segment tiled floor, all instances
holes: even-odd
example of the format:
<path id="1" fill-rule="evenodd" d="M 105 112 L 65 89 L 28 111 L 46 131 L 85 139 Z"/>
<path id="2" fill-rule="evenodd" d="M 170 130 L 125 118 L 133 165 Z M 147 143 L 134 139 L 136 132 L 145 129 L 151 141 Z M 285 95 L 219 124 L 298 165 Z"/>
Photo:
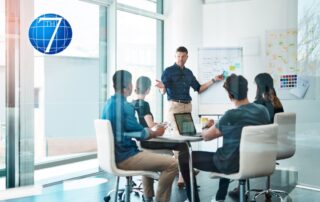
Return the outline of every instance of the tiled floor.
<path id="1" fill-rule="evenodd" d="M 42 195 L 10 200 L 5 201 L 7 202 L 81 202 L 103 202 L 103 198 L 109 190 L 113 189 L 115 185 L 115 178 L 106 174 L 99 174 L 97 176 L 86 178 L 67 181 L 44 188 Z M 298 178 L 297 173 L 293 172 L 276 171 L 271 179 L 272 183 L 272 188 L 283 189 L 290 192 L 290 194 L 285 201 L 290 202 L 315 202 L 320 201 L 320 192 L 298 188 L 294 188 Z M 200 187 L 200 197 L 202 202 L 210 202 L 217 189 L 218 181 L 217 179 L 209 179 L 209 173 L 203 172 L 199 172 L 201 173 L 197 176 Z M 185 190 L 183 189 L 179 190 L 175 180 L 172 193 L 171 202 L 182 202 L 186 199 Z M 250 180 L 251 188 L 264 188 L 265 178 Z M 132 202 L 142 201 L 140 197 L 132 195 Z M 237 182 L 231 183 L 229 188 L 230 190 L 237 186 Z M 226 202 L 233 202 L 238 200 L 227 197 Z M 260 202 L 265 201 L 264 197 L 262 197 L 256 201 Z M 281 201 L 273 197 L 271 201 Z M 126 183 L 123 178 L 120 185 Z M 136 182 L 139 179 L 135 179 Z"/>

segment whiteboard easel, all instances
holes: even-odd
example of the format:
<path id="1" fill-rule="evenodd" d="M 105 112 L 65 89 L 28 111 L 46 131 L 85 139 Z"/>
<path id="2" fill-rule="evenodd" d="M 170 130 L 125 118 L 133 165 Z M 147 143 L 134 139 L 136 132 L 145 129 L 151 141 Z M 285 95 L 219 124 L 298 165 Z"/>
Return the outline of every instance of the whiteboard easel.
<path id="1" fill-rule="evenodd" d="M 218 75 L 222 74 L 224 70 L 227 72 L 227 76 L 233 73 L 238 75 L 242 74 L 243 64 L 243 54 L 242 47 L 213 47 L 211 48 L 198 48 L 198 76 L 200 83 L 204 83 Z M 232 105 L 224 88 L 223 87 L 223 81 L 216 83 L 204 92 L 199 94 L 198 105 L 198 109 L 199 115 L 204 114 L 222 114 L 228 109 L 232 108 Z"/>

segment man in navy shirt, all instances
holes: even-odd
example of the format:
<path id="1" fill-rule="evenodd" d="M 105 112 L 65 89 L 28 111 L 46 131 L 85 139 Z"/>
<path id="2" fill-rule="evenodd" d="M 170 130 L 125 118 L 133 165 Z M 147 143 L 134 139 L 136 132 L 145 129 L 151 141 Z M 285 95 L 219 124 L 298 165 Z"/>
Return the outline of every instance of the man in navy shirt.
<path id="1" fill-rule="evenodd" d="M 223 80 L 223 76 L 221 75 L 216 76 L 207 82 L 201 85 L 198 81 L 193 74 L 191 70 L 184 66 L 188 58 L 188 50 L 182 46 L 177 48 L 176 53 L 176 60 L 174 65 L 166 68 L 161 77 L 161 81 L 157 81 L 156 88 L 157 86 L 162 94 L 167 93 L 167 97 L 169 104 L 167 114 L 167 120 L 170 124 L 172 129 L 175 134 L 179 134 L 175 121 L 174 117 L 174 113 L 185 113 L 190 112 L 191 114 L 192 109 L 190 91 L 190 87 L 191 87 L 200 94 L 206 90 L 217 81 Z M 183 185 L 183 179 L 181 175 L 179 175 L 178 186 Z M 175 152 L 176 159 L 179 153 Z"/>
<path id="2" fill-rule="evenodd" d="M 169 156 L 153 153 L 146 151 L 139 151 L 135 141 L 131 138 L 135 138 L 139 140 L 144 140 L 163 135 L 164 131 L 164 127 L 160 126 L 152 129 L 146 128 L 139 124 L 135 116 L 135 109 L 131 104 L 127 102 L 127 97 L 131 95 L 132 91 L 132 76 L 130 72 L 123 70 L 118 70 L 113 77 L 113 85 L 115 90 L 115 94 L 107 100 L 102 113 L 102 119 L 106 119 L 110 120 L 114 134 L 115 144 L 115 159 L 118 167 L 125 170 L 137 170 L 156 171 L 161 173 L 158 184 L 156 199 L 157 202 L 168 202 L 170 198 L 172 183 L 178 171 L 177 161 Z M 153 180 L 147 177 L 143 176 L 144 193 L 146 201 L 153 201 L 152 197 L 154 196 L 153 184 Z"/>
<path id="3" fill-rule="evenodd" d="M 216 76 L 207 82 L 201 85 L 198 81 L 193 74 L 191 70 L 184 66 L 188 58 L 188 50 L 182 46 L 177 48 L 176 53 L 176 61 L 174 65 L 166 68 L 161 77 L 161 81 L 157 81 L 156 86 L 161 90 L 159 91 L 163 94 L 167 93 L 167 98 L 169 102 L 168 120 L 173 126 L 176 131 L 176 126 L 173 114 L 176 113 L 182 113 L 191 112 L 192 110 L 190 91 L 190 87 L 191 87 L 200 94 L 206 90 L 217 81 L 223 80 L 223 76 L 221 75 Z"/>

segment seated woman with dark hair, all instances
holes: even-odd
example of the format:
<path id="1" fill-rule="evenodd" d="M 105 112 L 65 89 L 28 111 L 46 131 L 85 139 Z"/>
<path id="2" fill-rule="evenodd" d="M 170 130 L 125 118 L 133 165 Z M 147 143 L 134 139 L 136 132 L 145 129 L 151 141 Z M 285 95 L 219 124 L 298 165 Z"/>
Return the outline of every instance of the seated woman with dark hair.
<path id="1" fill-rule="evenodd" d="M 274 115 L 275 113 L 284 112 L 283 106 L 282 105 L 279 99 L 276 94 L 274 87 L 273 79 L 270 74 L 266 73 L 260 73 L 254 79 L 257 86 L 256 96 L 255 99 L 254 103 L 261 104 L 265 106 L 268 110 L 270 116 L 270 120 L 272 124 L 273 123 Z"/>
<path id="2" fill-rule="evenodd" d="M 132 101 L 132 103 L 131 103 L 134 107 L 138 115 L 139 122 L 142 126 L 146 128 L 150 128 L 157 127 L 158 123 L 154 122 L 154 120 L 153 116 L 151 112 L 149 102 L 145 101 L 145 97 L 149 94 L 151 86 L 151 81 L 148 77 L 144 76 L 142 76 L 137 79 L 135 88 L 135 92 L 137 95 L 137 99 Z M 141 145 L 141 147 L 145 149 L 158 150 L 170 150 L 181 151 L 186 150 L 187 152 L 187 147 L 185 143 L 168 143 L 152 141 L 140 141 Z M 179 175 L 178 185 L 179 187 L 179 181 L 181 184 L 181 180 L 184 184 L 182 176 Z M 154 197 L 152 193 L 149 193 L 150 194 L 144 197 L 148 198 L 146 199 Z M 162 125 L 167 125 L 165 124 L 159 124 Z"/>
<path id="3" fill-rule="evenodd" d="M 142 126 L 151 128 L 155 126 L 156 124 L 154 121 L 152 113 L 151 114 L 149 103 L 145 101 L 145 97 L 149 94 L 151 85 L 151 81 L 148 77 L 144 76 L 142 76 L 137 79 L 136 83 L 135 92 L 137 95 L 137 99 L 132 101 L 132 105 L 133 105 L 138 114 L 138 116 L 139 122 Z"/>

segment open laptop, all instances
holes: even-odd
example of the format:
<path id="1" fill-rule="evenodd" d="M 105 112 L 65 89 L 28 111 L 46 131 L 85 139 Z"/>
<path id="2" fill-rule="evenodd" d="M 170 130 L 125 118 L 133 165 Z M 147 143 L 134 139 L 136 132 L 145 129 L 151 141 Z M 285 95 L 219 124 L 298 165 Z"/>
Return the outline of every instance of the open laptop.
<path id="1" fill-rule="evenodd" d="M 174 116 L 178 130 L 179 130 L 180 135 L 187 136 L 201 136 L 201 133 L 197 133 L 196 130 L 192 117 L 191 113 L 175 113 Z"/>

